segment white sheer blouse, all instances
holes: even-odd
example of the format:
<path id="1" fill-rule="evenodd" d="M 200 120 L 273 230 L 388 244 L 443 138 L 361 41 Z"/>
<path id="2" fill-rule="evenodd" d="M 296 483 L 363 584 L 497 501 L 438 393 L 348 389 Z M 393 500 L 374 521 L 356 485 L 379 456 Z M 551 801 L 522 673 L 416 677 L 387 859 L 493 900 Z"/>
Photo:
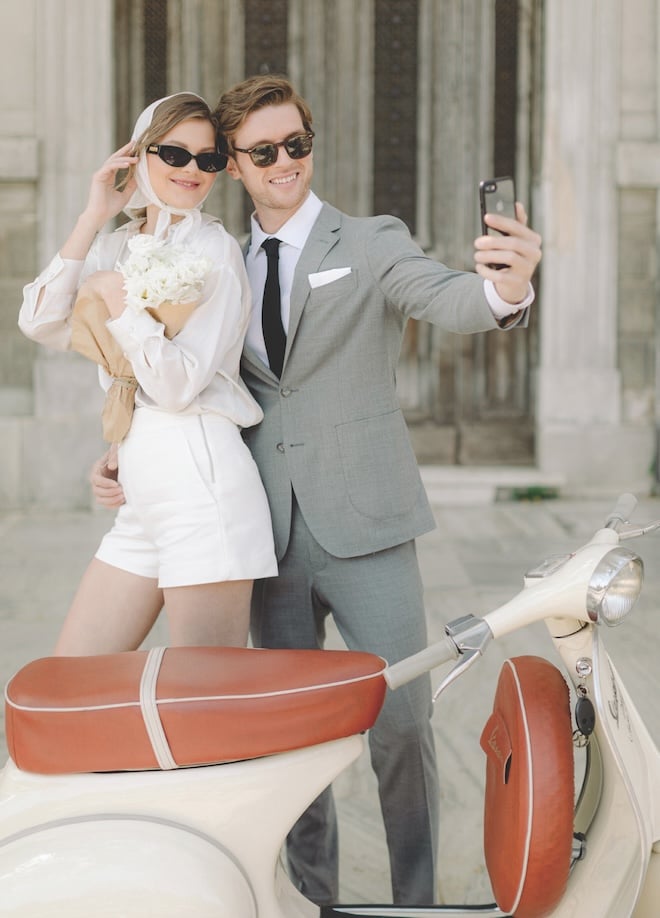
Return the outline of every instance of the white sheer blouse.
<path id="1" fill-rule="evenodd" d="M 171 340 L 165 337 L 165 326 L 145 311 L 138 314 L 127 308 L 118 319 L 108 321 L 107 326 L 132 366 L 137 381 L 136 404 L 165 411 L 194 413 L 215 412 L 228 418 L 241 427 L 253 426 L 262 419 L 263 413 L 239 377 L 240 358 L 252 308 L 249 285 L 239 245 L 217 219 L 203 213 L 201 223 L 185 243 L 197 253 L 209 258 L 214 266 L 206 281 L 199 303 L 180 332 Z M 57 350 L 66 350 L 71 348 L 70 317 L 78 290 L 85 278 L 98 270 L 113 270 L 128 257 L 127 240 L 139 230 L 140 221 L 132 221 L 114 232 L 99 235 L 84 261 L 66 260 L 57 255 L 40 275 L 24 288 L 18 325 L 27 337 Z M 99 367 L 100 383 L 106 391 L 110 387 L 111 378 Z"/>

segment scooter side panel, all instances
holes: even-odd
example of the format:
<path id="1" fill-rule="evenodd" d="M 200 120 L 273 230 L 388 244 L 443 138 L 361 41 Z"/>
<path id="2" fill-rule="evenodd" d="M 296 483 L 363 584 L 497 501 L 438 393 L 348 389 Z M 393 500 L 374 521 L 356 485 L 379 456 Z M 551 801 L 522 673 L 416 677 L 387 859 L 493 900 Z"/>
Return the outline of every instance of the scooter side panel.
<path id="1" fill-rule="evenodd" d="M 16 918 L 88 918 L 93 915 L 97 918 L 143 918 L 147 915 L 171 918 L 193 915 L 197 918 L 257 918 L 257 903 L 248 879 L 231 856 L 211 839 L 177 826 L 136 818 L 125 819 L 96 817 L 85 821 L 55 823 L 18 836 L 0 845 L 0 899 L 3 915 Z"/>
<path id="2" fill-rule="evenodd" d="M 57 821 L 78 820 L 85 829 L 91 868 L 98 864 L 92 820 L 100 814 L 120 816 L 137 815 L 147 820 L 175 823 L 189 830 L 209 836 L 240 865 L 256 897 L 259 918 L 318 918 L 318 908 L 303 898 L 288 881 L 273 887 L 279 850 L 291 825 L 318 793 L 360 754 L 364 746 L 363 736 L 353 736 L 333 742 L 247 762 L 170 771 L 46 776 L 23 773 L 10 760 L 0 774 L 0 875 L 5 871 L 2 840 L 19 833 L 30 833 L 36 827 Z M 150 859 L 159 862 L 159 839 L 155 837 Z M 41 848 L 32 834 L 32 856 L 38 858 Z M 96 914 L 89 900 L 86 916 Z M 209 883 L 220 882 L 215 869 Z M 244 918 L 240 910 L 231 918 Z M 182 912 L 186 917 L 196 912 Z"/>

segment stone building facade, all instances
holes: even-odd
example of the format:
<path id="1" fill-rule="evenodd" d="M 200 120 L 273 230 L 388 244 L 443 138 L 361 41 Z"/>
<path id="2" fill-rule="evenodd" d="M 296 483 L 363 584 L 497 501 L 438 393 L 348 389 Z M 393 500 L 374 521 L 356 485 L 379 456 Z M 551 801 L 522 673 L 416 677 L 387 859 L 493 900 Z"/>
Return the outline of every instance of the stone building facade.
<path id="1" fill-rule="evenodd" d="M 478 232 L 477 181 L 487 176 L 513 173 L 534 225 L 544 236 L 544 255 L 530 328 L 507 335 L 452 336 L 418 323 L 409 324 L 397 382 L 420 462 L 533 468 L 562 481 L 566 493 L 588 493 L 623 488 L 647 494 L 655 486 L 660 418 L 660 316 L 658 293 L 658 187 L 660 183 L 660 0 L 25 0 L 0 2 L 0 491 L 0 507 L 89 505 L 87 468 L 102 449 L 99 418 L 101 400 L 94 368 L 77 355 L 52 353 L 23 339 L 15 324 L 23 287 L 56 252 L 85 201 L 89 177 L 110 151 L 126 141 L 136 114 L 152 99 L 183 88 L 197 91 L 213 103 L 225 87 L 249 72 L 286 71 L 310 102 L 315 116 L 315 191 L 351 214 L 394 213 L 402 217 L 425 250 L 454 267 L 471 268 L 473 239 Z M 208 205 L 239 238 L 247 229 L 248 204 L 239 185 L 221 176 Z"/>

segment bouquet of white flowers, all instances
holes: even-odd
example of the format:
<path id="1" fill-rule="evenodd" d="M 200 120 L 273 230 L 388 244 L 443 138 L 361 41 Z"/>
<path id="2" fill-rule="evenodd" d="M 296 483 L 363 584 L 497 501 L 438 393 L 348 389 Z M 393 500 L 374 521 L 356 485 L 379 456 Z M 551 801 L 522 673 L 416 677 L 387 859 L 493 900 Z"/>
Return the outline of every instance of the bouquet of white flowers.
<path id="1" fill-rule="evenodd" d="M 148 235 L 137 234 L 129 239 L 130 256 L 118 269 L 124 278 L 126 308 L 138 312 L 145 309 L 165 327 L 165 335 L 170 339 L 177 335 L 196 306 L 212 265 L 210 260 L 180 245 L 167 244 Z M 109 313 L 103 298 L 84 284 L 78 293 L 71 317 L 72 348 L 100 365 L 114 379 L 107 393 L 102 417 L 104 438 L 110 443 L 121 442 L 130 428 L 137 384 L 132 367 L 107 327 Z"/>
<path id="2" fill-rule="evenodd" d="M 127 307 L 137 312 L 145 308 L 155 309 L 165 302 L 188 304 L 197 300 L 211 267 L 210 259 L 198 255 L 182 245 L 167 244 L 163 241 L 155 240 L 153 236 L 137 234 L 127 241 L 131 255 L 119 269 L 123 276 Z"/>

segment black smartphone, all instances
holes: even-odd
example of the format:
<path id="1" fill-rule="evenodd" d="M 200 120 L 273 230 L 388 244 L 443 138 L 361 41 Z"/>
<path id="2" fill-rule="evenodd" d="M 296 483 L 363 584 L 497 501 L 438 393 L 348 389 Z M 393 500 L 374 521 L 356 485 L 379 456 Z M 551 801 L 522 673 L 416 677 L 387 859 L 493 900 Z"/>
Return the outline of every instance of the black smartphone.
<path id="1" fill-rule="evenodd" d="M 511 175 L 483 180 L 479 185 L 479 193 L 482 229 L 483 235 L 506 235 L 486 225 L 484 218 L 487 213 L 500 215 L 516 219 L 515 203 L 516 197 L 514 180 Z M 504 266 L 495 264 L 490 266 L 498 270 Z"/>

